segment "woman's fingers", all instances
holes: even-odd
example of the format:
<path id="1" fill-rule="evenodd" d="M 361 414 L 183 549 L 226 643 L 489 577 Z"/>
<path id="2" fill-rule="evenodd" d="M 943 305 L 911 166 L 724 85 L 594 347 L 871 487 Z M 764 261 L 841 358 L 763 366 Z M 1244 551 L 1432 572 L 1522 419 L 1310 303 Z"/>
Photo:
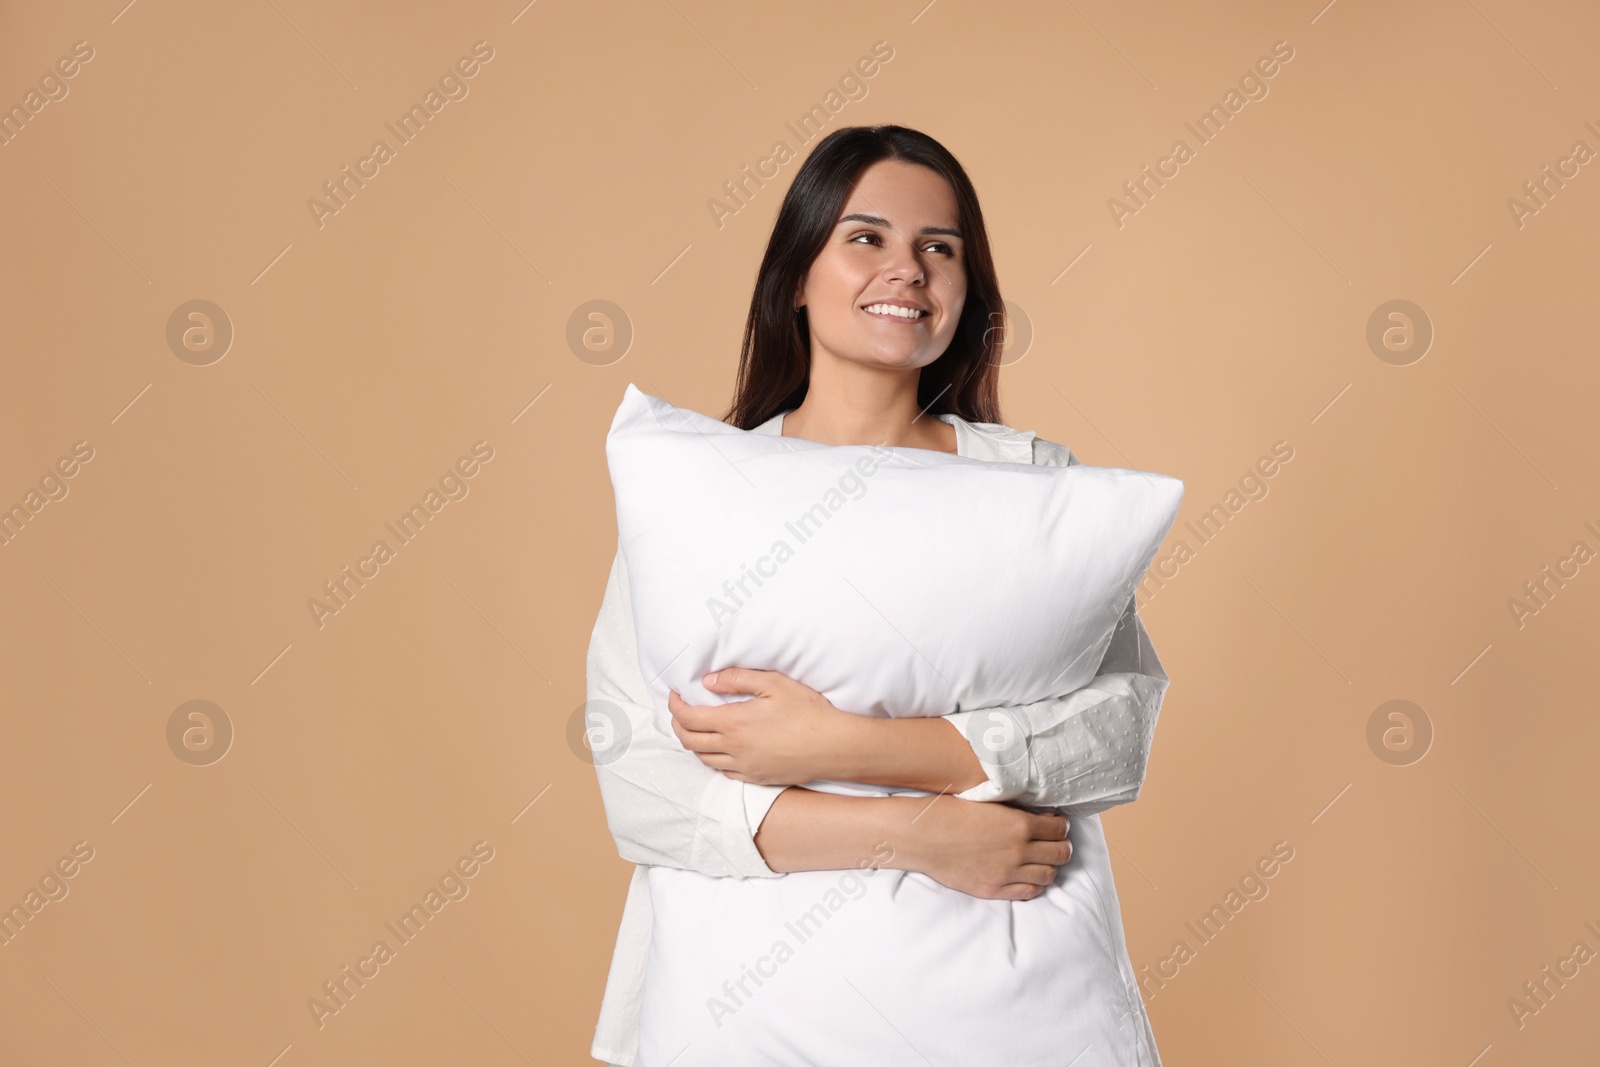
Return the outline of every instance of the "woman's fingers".
<path id="1" fill-rule="evenodd" d="M 1031 900 L 1040 894 L 1044 889 L 1040 886 L 1024 882 L 1015 882 L 1006 884 L 995 899 L 1012 900 Z"/>
<path id="2" fill-rule="evenodd" d="M 787 676 L 775 671 L 736 667 L 728 667 L 706 674 L 702 679 L 702 685 L 710 691 L 725 694 L 750 694 L 760 696 L 770 695 L 771 690 L 778 684 L 777 678 L 787 680 Z"/>
<path id="3" fill-rule="evenodd" d="M 692 705 L 687 702 L 674 690 L 669 690 L 668 708 L 676 729 L 680 725 L 687 730 L 703 732 L 716 732 L 709 729 L 716 719 L 715 708 L 706 706 Z"/>
<path id="4" fill-rule="evenodd" d="M 1039 864 L 1061 865 L 1069 862 L 1072 852 L 1072 845 L 1067 839 L 1058 841 L 1031 841 L 1024 850 L 1024 863 Z"/>
<path id="5" fill-rule="evenodd" d="M 1046 861 L 1025 863 L 1018 866 L 1014 873 L 1015 880 L 1005 885 L 1001 891 L 999 899 L 1032 900 L 1056 881 L 1058 874 L 1058 864 Z"/>
<path id="6" fill-rule="evenodd" d="M 669 689 L 668 700 L 668 709 L 674 720 L 681 721 L 687 713 L 692 712 L 694 706 L 687 703 L 676 690 Z"/>
<path id="7" fill-rule="evenodd" d="M 714 732 L 692 730 L 685 725 L 675 716 L 671 724 L 673 731 L 685 749 L 697 753 L 723 751 L 723 740 L 721 734 Z"/>
<path id="8" fill-rule="evenodd" d="M 1070 821 L 1065 815 L 1055 812 L 1030 813 L 1030 829 L 1036 839 L 1056 841 L 1065 840 L 1070 832 Z"/>
<path id="9" fill-rule="evenodd" d="M 1043 863 L 1022 864 L 1018 869 L 1016 880 L 1034 885 L 1045 886 L 1054 882 L 1057 876 L 1057 869 L 1054 865 Z"/>

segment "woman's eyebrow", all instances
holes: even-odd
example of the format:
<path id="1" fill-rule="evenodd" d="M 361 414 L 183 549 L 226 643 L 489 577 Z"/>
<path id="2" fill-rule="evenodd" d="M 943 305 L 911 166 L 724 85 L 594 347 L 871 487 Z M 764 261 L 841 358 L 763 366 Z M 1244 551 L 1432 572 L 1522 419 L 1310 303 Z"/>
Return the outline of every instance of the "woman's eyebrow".
<path id="1" fill-rule="evenodd" d="M 895 228 L 885 219 L 878 216 L 859 213 L 854 213 L 839 218 L 837 225 L 852 221 L 875 225 L 891 229 Z M 964 239 L 958 229 L 928 226 L 921 229 L 919 234 L 933 234 L 953 236 L 958 239 Z"/>

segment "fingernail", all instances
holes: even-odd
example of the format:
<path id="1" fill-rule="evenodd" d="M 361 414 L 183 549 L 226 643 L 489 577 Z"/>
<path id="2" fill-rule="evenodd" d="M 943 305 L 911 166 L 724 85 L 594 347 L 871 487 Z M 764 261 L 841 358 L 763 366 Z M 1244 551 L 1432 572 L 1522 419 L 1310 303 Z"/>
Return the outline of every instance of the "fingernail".
<path id="1" fill-rule="evenodd" d="M 704 677 L 704 684 L 707 686 L 715 685 L 718 677 L 719 671 L 715 672 L 711 672 Z"/>

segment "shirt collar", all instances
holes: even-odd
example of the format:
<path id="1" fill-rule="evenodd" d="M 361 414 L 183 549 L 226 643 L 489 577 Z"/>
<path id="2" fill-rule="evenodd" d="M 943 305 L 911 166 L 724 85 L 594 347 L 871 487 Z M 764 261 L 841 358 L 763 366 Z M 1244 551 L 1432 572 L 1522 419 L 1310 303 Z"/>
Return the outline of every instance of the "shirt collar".
<path id="1" fill-rule="evenodd" d="M 957 456 L 1026 464 L 1033 464 L 1033 442 L 1037 432 L 1030 430 L 1017 430 L 1002 424 L 968 421 L 952 412 L 936 416 L 955 428 L 957 440 Z M 780 437 L 784 411 L 776 414 L 761 424 L 750 431 Z"/>

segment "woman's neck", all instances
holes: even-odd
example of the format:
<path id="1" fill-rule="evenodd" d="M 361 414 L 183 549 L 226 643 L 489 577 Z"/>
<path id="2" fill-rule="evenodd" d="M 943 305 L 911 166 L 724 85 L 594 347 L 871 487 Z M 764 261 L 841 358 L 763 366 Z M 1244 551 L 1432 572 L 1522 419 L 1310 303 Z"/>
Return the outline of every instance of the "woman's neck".
<path id="1" fill-rule="evenodd" d="M 935 416 L 923 413 L 917 400 L 918 370 L 888 374 L 870 372 L 848 375 L 848 381 L 831 374 L 817 374 L 815 364 L 805 397 L 798 407 L 784 416 L 780 429 L 783 436 L 797 437 L 832 445 L 882 444 L 895 447 L 911 447 L 953 453 L 957 451 L 955 428 Z"/>

